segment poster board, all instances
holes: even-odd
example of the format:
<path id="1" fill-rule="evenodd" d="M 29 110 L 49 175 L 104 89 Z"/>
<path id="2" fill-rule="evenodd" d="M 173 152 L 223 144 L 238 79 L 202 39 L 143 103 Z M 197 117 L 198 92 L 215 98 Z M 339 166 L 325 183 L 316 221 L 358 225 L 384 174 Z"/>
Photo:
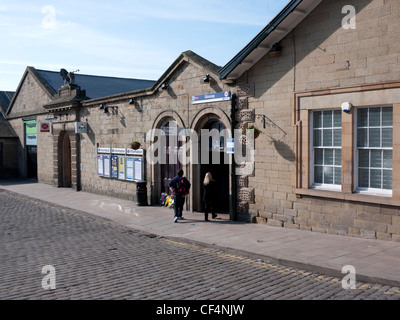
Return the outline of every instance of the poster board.
<path id="1" fill-rule="evenodd" d="M 134 181 L 134 158 L 132 157 L 126 157 L 126 180 L 129 181 Z"/>
<path id="2" fill-rule="evenodd" d="M 111 178 L 117 179 L 118 177 L 118 156 L 111 156 Z"/>
<path id="3" fill-rule="evenodd" d="M 118 159 L 118 179 L 123 180 L 127 179 L 126 178 L 126 174 L 125 159 L 127 159 L 123 156 L 119 156 Z"/>
<path id="4" fill-rule="evenodd" d="M 109 178 L 110 176 L 110 156 L 108 155 L 103 155 L 103 177 Z"/>
<path id="5" fill-rule="evenodd" d="M 98 175 L 100 176 L 104 176 L 104 162 L 103 155 L 98 155 L 97 158 L 97 167 Z"/>

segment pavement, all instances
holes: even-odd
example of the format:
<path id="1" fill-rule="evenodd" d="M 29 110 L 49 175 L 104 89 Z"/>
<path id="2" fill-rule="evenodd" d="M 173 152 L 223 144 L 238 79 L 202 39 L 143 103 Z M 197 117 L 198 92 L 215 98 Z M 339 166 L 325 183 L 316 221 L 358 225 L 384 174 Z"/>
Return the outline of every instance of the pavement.
<path id="1" fill-rule="evenodd" d="M 64 188 L 57 188 L 50 185 L 24 180 L 0 180 L 0 189 L 6 190 L 66 207 L 109 219 L 124 226 L 160 236 L 178 239 L 209 247 L 216 247 L 224 249 L 233 254 L 241 255 L 270 262 L 336 277 L 343 278 L 348 274 L 342 271 L 343 267 L 349 265 L 355 268 L 357 281 L 400 287 L 400 242 L 357 238 L 346 236 L 326 234 L 315 232 L 269 226 L 260 224 L 233 222 L 229 220 L 229 215 L 219 214 L 217 218 L 205 223 L 203 213 L 184 211 L 184 220 L 173 223 L 173 209 L 157 206 L 137 206 L 135 202 L 107 196 Z"/>

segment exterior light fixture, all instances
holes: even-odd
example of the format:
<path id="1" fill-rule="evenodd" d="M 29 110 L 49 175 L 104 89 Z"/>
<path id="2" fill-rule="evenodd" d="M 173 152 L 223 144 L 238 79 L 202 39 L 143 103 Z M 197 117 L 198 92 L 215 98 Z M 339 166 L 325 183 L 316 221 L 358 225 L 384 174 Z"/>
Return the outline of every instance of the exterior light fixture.
<path id="1" fill-rule="evenodd" d="M 108 107 L 104 107 L 104 109 L 103 113 L 108 113 Z"/>
<path id="2" fill-rule="evenodd" d="M 168 89 L 168 85 L 165 81 L 161 86 L 161 90 L 163 91 L 167 91 Z"/>
<path id="3" fill-rule="evenodd" d="M 104 104 L 100 104 L 98 108 L 99 109 L 104 109 Z"/>
<path id="4" fill-rule="evenodd" d="M 201 81 L 202 84 L 206 84 L 210 83 L 210 79 L 211 79 L 209 74 L 207 74 L 204 76 L 203 77 Z"/>
<path id="5" fill-rule="evenodd" d="M 131 100 L 130 98 L 128 102 L 130 105 L 135 104 L 135 99 L 131 98 Z"/>
<path id="6" fill-rule="evenodd" d="M 271 49 L 268 54 L 270 56 L 275 56 L 280 54 L 281 52 L 282 47 L 280 43 L 275 43 Z"/>

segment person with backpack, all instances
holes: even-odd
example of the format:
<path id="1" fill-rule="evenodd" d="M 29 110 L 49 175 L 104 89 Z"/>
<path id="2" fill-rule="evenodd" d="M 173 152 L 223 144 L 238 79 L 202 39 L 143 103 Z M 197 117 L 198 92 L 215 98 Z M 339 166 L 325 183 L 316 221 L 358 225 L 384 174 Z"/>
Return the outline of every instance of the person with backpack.
<path id="1" fill-rule="evenodd" d="M 168 186 L 174 195 L 174 220 L 175 224 L 178 220 L 183 220 L 182 211 L 183 213 L 183 206 L 185 201 L 185 197 L 189 192 L 191 185 L 189 181 L 183 176 L 184 173 L 182 169 L 177 171 L 177 175 L 171 180 Z"/>
<path id="2" fill-rule="evenodd" d="M 213 180 L 212 175 L 209 171 L 207 174 L 206 172 L 205 178 L 203 182 L 203 199 L 204 203 L 205 211 L 204 215 L 205 221 L 209 221 L 208 217 L 210 210 L 212 214 L 212 218 L 214 219 L 218 216 L 215 212 L 215 205 L 217 193 L 217 188 L 215 180 Z"/>

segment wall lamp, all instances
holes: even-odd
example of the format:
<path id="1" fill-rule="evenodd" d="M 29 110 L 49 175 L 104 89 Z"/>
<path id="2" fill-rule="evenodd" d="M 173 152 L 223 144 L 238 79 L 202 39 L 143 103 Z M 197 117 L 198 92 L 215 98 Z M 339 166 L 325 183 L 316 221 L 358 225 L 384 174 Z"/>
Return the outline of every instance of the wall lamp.
<path id="1" fill-rule="evenodd" d="M 104 104 L 100 104 L 98 108 L 99 109 L 104 109 Z"/>
<path id="2" fill-rule="evenodd" d="M 128 102 L 130 105 L 135 104 L 135 99 L 131 98 L 131 100 L 130 98 Z"/>
<path id="3" fill-rule="evenodd" d="M 168 89 L 168 85 L 165 81 L 161 86 L 161 90 L 163 91 L 167 91 Z"/>
<path id="4" fill-rule="evenodd" d="M 275 56 L 280 54 L 281 52 L 282 47 L 280 43 L 278 42 L 279 43 L 275 43 L 271 49 L 268 54 L 270 56 Z"/>
<path id="5" fill-rule="evenodd" d="M 211 78 L 209 74 L 205 74 L 207 75 L 203 76 L 202 80 L 200 81 L 202 84 L 206 84 L 210 83 Z"/>

